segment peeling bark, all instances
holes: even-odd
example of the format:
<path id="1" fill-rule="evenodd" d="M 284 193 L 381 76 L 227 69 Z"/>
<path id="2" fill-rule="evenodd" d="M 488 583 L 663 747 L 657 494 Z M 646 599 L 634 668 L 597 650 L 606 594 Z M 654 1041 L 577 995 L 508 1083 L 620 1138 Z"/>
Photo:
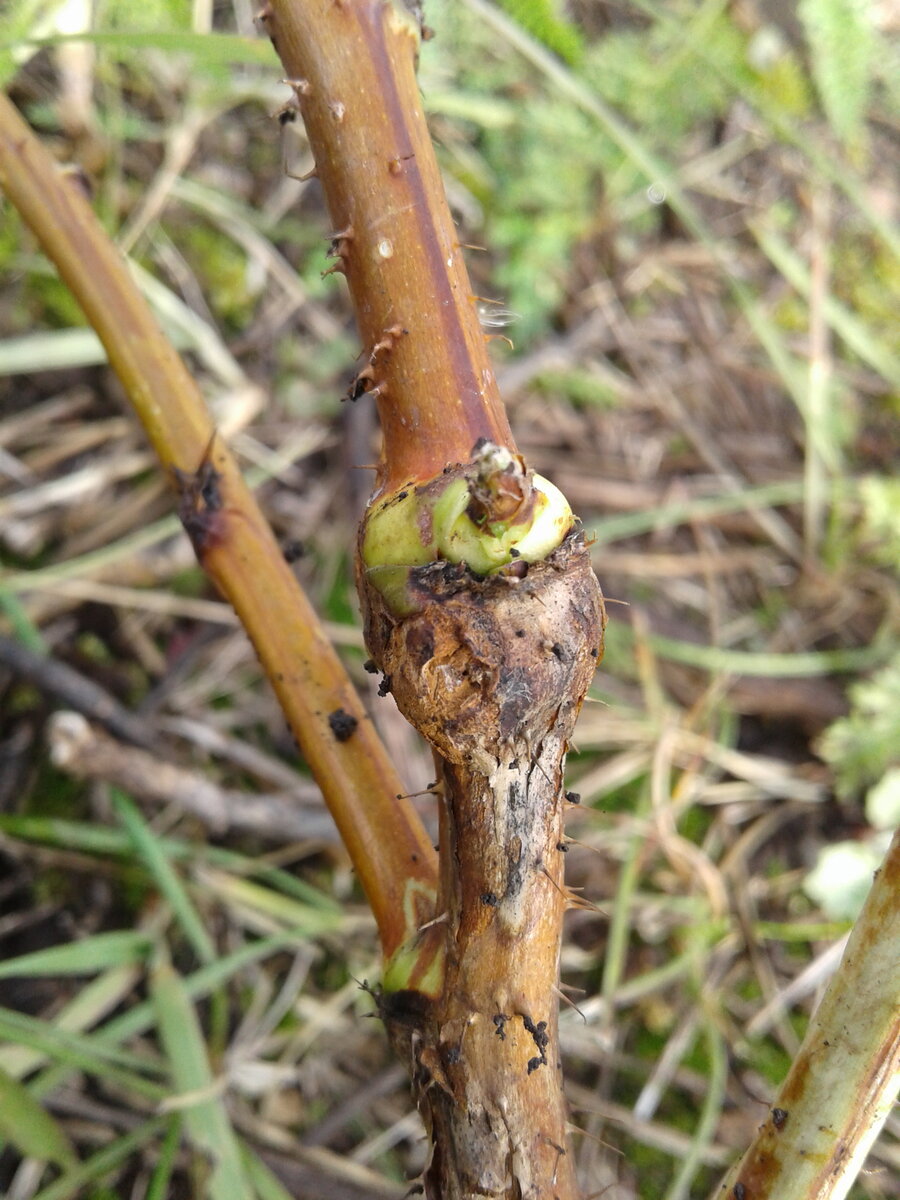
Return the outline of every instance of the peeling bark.
<path id="1" fill-rule="evenodd" d="M 575 533 L 545 562 L 479 579 L 462 567 L 438 562 L 410 573 L 419 611 L 397 620 L 361 574 L 368 649 L 388 676 L 400 710 L 433 745 L 442 783 L 441 870 L 437 921 L 423 933 L 423 957 L 433 956 L 435 937 L 440 938 L 445 964 L 440 988 L 430 993 L 410 989 L 384 996 L 383 1013 L 394 1044 L 410 1063 L 420 1108 L 435 1145 L 424 1183 L 428 1197 L 504 1200 L 561 1200 L 578 1195 L 572 1161 L 566 1147 L 566 1115 L 557 1035 L 559 951 L 566 896 L 563 880 L 563 769 L 568 740 L 601 651 L 604 614 L 602 598 L 581 535 Z"/>

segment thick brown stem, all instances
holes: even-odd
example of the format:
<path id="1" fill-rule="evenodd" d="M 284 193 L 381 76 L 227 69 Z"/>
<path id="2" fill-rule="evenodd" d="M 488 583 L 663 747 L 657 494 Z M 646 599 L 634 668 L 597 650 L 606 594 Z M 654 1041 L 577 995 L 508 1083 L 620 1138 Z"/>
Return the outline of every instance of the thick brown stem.
<path id="1" fill-rule="evenodd" d="M 566 1140 L 566 1118 L 557 1035 L 559 950 L 566 899 L 563 882 L 563 769 L 567 742 L 600 653 L 603 605 L 583 541 L 574 532 L 549 558 L 529 564 L 515 547 L 497 572 L 481 579 L 461 563 L 442 562 L 438 495 L 455 476 L 469 478 L 471 533 L 498 536 L 537 501 L 523 463 L 478 467 L 485 446 L 515 449 L 486 355 L 484 340 L 421 109 L 414 68 L 418 31 L 406 13 L 387 0 L 270 0 L 262 14 L 303 116 L 335 230 L 332 252 L 350 287 L 367 357 L 351 396 L 375 395 L 384 430 L 383 505 L 367 514 L 389 532 L 362 538 L 359 580 L 369 650 L 389 680 L 400 709 L 435 748 L 443 790 L 438 915 L 387 964 L 382 1010 L 392 1041 L 409 1063 L 433 1148 L 424 1188 L 436 1200 L 573 1200 L 578 1190 Z M 410 534 L 399 514 L 415 493 L 414 558 L 387 541 Z"/>
<path id="2" fill-rule="evenodd" d="M 566 898 L 563 882 L 563 768 L 568 739 L 599 656 L 604 615 L 601 596 L 581 537 L 574 533 L 551 558 L 520 573 L 477 579 L 464 569 L 438 562 L 412 573 L 420 608 L 413 615 L 395 620 L 374 588 L 367 596 L 367 635 L 373 656 L 389 677 L 400 709 L 431 741 L 441 762 L 444 792 L 438 925 L 425 932 L 430 957 L 435 929 L 443 939 L 444 976 L 437 990 L 409 988 L 385 997 L 384 1013 L 394 1041 L 410 1061 L 423 1115 L 435 1142 L 425 1187 L 430 1197 L 552 1200 L 577 1196 L 573 1165 L 566 1149 L 566 1118 L 557 1035 L 559 949 Z"/>
<path id="3" fill-rule="evenodd" d="M 388 0 L 269 0 L 259 16 L 282 61 L 305 124 L 333 224 L 332 254 L 335 268 L 346 275 L 364 347 L 363 365 L 351 396 L 375 395 L 385 440 L 384 484 L 386 491 L 439 474 L 446 462 L 467 461 L 478 438 L 515 448 L 489 362 L 459 239 L 446 204 L 441 178 L 422 111 L 415 66 L 419 32 L 409 15 Z"/>

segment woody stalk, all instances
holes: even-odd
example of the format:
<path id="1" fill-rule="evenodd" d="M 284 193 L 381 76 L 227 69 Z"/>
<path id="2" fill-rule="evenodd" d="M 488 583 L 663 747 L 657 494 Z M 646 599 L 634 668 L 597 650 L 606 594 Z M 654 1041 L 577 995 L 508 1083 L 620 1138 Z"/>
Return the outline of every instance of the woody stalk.
<path id="1" fill-rule="evenodd" d="M 285 67 L 291 100 L 304 121 L 333 226 L 334 269 L 346 275 L 364 348 L 363 364 L 350 398 L 377 403 L 384 443 L 377 485 L 358 538 L 358 579 L 367 644 L 404 714 L 433 746 L 441 796 L 439 885 L 436 912 L 386 963 L 380 1007 L 393 1043 L 408 1063 L 433 1148 L 424 1183 L 429 1197 L 566 1198 L 578 1195 L 567 1139 L 557 1031 L 559 947 L 567 896 L 563 879 L 563 769 L 568 740 L 601 651 L 604 616 L 601 594 L 576 522 L 561 492 L 531 471 L 517 452 L 489 362 L 471 288 L 422 112 L 414 68 L 423 31 L 406 10 L 386 0 L 270 0 L 259 17 Z"/>

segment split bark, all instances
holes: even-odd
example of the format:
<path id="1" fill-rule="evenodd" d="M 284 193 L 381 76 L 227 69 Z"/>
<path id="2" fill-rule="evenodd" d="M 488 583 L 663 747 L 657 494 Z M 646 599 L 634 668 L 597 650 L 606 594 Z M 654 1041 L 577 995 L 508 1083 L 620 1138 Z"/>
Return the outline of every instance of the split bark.
<path id="1" fill-rule="evenodd" d="M 602 600 L 581 535 L 573 534 L 547 561 L 531 566 L 524 579 L 504 574 L 478 580 L 465 569 L 438 562 L 415 572 L 420 611 L 397 621 L 361 575 L 367 642 L 376 662 L 389 678 L 399 708 L 434 746 L 443 792 L 440 851 L 441 877 L 436 923 L 422 933 L 424 963 L 437 939 L 445 968 L 437 990 L 410 988 L 384 996 L 384 1015 L 393 1043 L 410 1065 L 418 1102 L 435 1147 L 425 1178 L 426 1195 L 444 1200 L 552 1200 L 578 1195 L 572 1159 L 567 1149 L 566 1116 L 557 1032 L 559 952 L 566 895 L 563 880 L 563 770 L 568 741 L 600 652 L 604 617 Z"/>

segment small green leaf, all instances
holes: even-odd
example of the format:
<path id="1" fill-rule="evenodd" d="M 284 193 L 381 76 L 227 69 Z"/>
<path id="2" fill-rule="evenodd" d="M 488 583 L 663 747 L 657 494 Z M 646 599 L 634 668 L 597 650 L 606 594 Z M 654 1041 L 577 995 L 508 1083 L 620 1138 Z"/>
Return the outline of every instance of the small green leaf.
<path id="1" fill-rule="evenodd" d="M 870 677 L 852 686 L 850 690 L 851 714 L 832 723 L 820 737 L 817 750 L 834 769 L 838 795 L 846 799 L 880 779 L 888 769 L 897 765 L 900 745 L 900 653 L 892 661 Z"/>
<path id="2" fill-rule="evenodd" d="M 27 1088 L 8 1074 L 0 1066 L 0 1136 L 11 1142 L 22 1155 L 54 1163 L 64 1168 L 70 1167 L 77 1163 L 77 1154 L 62 1128 L 52 1116 L 32 1097 Z"/>
<path id="3" fill-rule="evenodd" d="M 564 19 L 560 13 L 561 6 L 557 0 L 500 0 L 501 7 L 516 21 L 534 37 L 570 65 L 577 65 L 583 54 L 584 46 L 581 34 L 576 25 Z"/>
<path id="4" fill-rule="evenodd" d="M 876 56 L 876 40 L 873 22 L 873 5 L 867 0 L 802 0 L 798 10 L 812 54 L 812 70 L 823 108 L 836 135 L 847 144 L 858 144 L 863 134 Z"/>
<path id="5" fill-rule="evenodd" d="M 881 830 L 892 830 L 900 827 L 900 767 L 896 767 L 886 772 L 882 779 L 869 790 L 866 797 L 865 808 L 867 819 L 874 828 Z"/>
<path id="6" fill-rule="evenodd" d="M 890 835 L 881 835 L 866 842 L 846 841 L 835 843 L 820 850 L 815 866 L 803 882 L 804 891 L 833 919 L 856 919 L 871 889 L 874 875 L 883 859 Z"/>

